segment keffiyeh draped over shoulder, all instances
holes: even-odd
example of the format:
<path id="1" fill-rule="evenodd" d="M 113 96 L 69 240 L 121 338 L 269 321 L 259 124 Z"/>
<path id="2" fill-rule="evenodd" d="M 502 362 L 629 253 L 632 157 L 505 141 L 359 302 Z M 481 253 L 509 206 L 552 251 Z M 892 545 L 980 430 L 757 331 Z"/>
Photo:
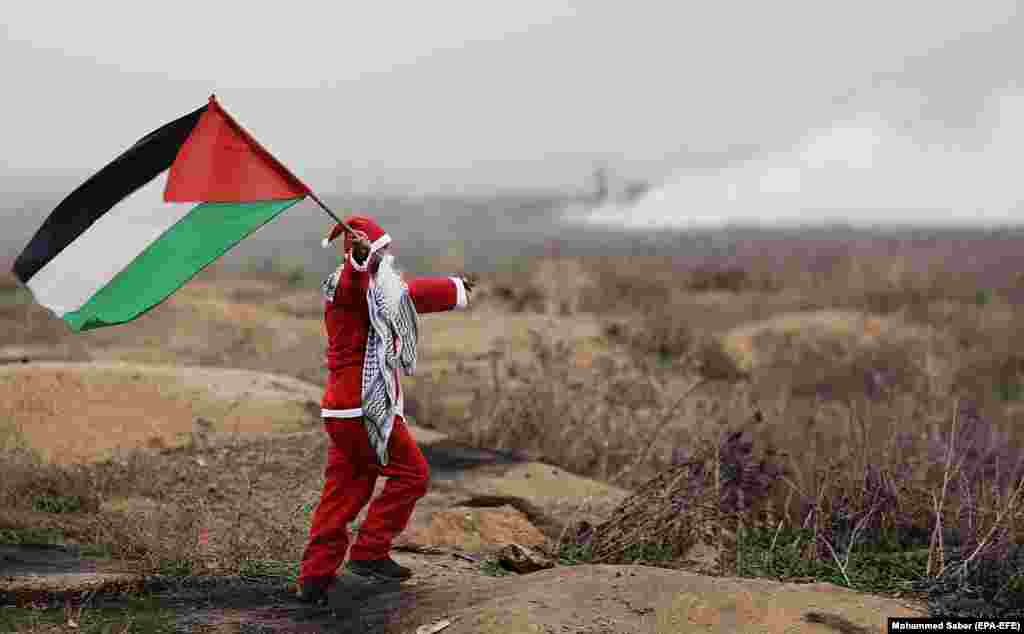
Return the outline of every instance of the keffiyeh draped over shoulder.
<path id="1" fill-rule="evenodd" d="M 333 301 L 339 281 L 342 269 L 338 268 L 321 283 L 321 290 L 324 301 L 328 302 Z"/>
<path id="2" fill-rule="evenodd" d="M 417 358 L 418 317 L 407 286 L 391 268 L 391 255 L 382 259 L 378 273 L 371 281 L 367 293 L 367 301 L 369 308 L 370 326 L 362 373 L 362 399 L 363 418 L 371 444 L 381 466 L 388 465 L 388 443 L 398 404 L 397 370 L 409 375 L 414 374 Z M 391 289 L 389 285 L 398 287 Z"/>

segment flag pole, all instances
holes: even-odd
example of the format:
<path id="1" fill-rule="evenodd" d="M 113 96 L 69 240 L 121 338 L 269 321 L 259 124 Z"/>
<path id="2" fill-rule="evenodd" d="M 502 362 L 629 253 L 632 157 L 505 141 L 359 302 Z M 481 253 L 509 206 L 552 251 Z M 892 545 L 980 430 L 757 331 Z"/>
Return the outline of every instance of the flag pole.
<path id="1" fill-rule="evenodd" d="M 326 213 L 354 237 L 357 235 L 354 229 L 341 219 L 313 192 L 309 190 L 308 194 L 313 201 Z"/>

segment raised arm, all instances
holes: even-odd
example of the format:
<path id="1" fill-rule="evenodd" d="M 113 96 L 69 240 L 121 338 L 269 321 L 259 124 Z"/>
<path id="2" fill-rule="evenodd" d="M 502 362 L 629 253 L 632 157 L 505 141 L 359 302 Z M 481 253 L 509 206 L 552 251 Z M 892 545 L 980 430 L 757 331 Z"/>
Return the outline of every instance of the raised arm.
<path id="1" fill-rule="evenodd" d="M 407 282 L 409 292 L 418 314 L 423 314 L 441 312 L 468 307 L 468 295 L 466 287 L 462 279 L 457 277 L 417 277 Z"/>

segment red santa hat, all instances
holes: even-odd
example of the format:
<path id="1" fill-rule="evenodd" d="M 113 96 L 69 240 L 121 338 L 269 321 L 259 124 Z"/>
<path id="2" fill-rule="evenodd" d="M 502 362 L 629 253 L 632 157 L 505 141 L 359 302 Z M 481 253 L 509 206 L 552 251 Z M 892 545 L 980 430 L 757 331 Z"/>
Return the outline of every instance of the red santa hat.
<path id="1" fill-rule="evenodd" d="M 361 231 L 366 234 L 371 243 L 371 255 L 391 243 L 391 238 L 372 217 L 361 215 L 351 215 L 343 220 L 354 230 Z M 353 236 L 347 232 L 341 224 L 335 224 L 328 236 L 322 242 L 323 248 L 327 248 L 338 236 L 344 233 L 344 250 L 348 251 L 352 248 Z"/>

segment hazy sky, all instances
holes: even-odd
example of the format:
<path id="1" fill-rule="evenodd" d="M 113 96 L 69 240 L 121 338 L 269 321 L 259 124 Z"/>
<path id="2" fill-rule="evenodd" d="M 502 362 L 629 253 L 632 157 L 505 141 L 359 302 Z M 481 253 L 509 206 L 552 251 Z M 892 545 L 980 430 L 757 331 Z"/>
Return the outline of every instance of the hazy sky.
<path id="1" fill-rule="evenodd" d="M 845 127 L 901 130 L 901 138 L 977 145 L 980 118 L 1021 103 L 992 104 L 991 95 L 1011 91 L 1024 51 L 1015 1 L 828 0 L 680 2 L 661 1 L 369 2 L 57 2 L 14 0 L 5 4 L 0 32 L 0 64 L 3 68 L 0 191 L 30 192 L 55 181 L 78 183 L 152 129 L 203 104 L 211 92 L 274 153 L 315 188 L 327 193 L 381 189 L 445 190 L 528 187 L 582 187 L 599 159 L 631 178 L 672 179 L 679 167 L 728 167 L 736 161 L 803 147 L 841 121 L 854 121 Z"/>

